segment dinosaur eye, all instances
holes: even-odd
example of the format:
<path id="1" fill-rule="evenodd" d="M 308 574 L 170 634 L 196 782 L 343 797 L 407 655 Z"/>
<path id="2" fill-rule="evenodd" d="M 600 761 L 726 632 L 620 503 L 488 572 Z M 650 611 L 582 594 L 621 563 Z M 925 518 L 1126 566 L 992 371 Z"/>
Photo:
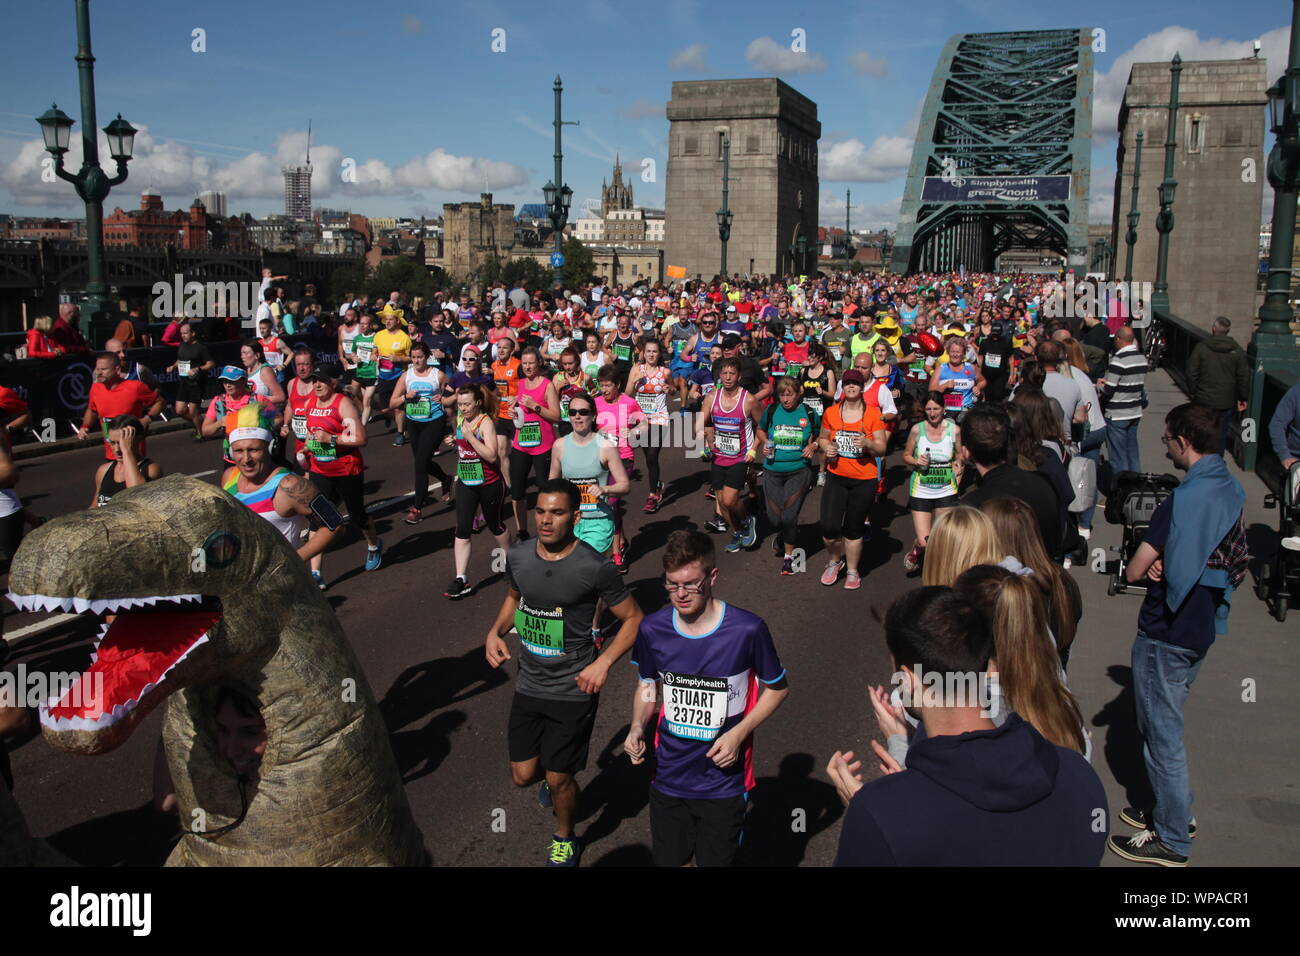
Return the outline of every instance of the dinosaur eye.
<path id="1" fill-rule="evenodd" d="M 207 567 L 214 569 L 222 569 L 233 563 L 238 557 L 242 547 L 239 538 L 231 532 L 225 531 L 216 531 L 207 538 L 203 546 Z"/>

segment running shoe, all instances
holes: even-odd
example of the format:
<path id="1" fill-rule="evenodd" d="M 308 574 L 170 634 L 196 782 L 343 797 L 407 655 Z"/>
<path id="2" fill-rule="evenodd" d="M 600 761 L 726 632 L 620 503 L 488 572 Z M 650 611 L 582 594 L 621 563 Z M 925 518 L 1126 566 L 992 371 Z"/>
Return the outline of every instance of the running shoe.
<path id="1" fill-rule="evenodd" d="M 642 511 L 647 514 L 653 514 L 659 509 L 662 498 L 662 493 L 655 492 L 648 495 L 646 503 Z"/>
<path id="2" fill-rule="evenodd" d="M 405 519 L 405 524 L 412 525 L 416 524 L 422 520 L 422 512 L 420 508 L 416 507 L 412 507 L 407 511 Z"/>
<path id="3" fill-rule="evenodd" d="M 457 576 L 445 590 L 444 595 L 449 598 L 456 599 L 470 595 L 474 590 L 473 586 L 468 583 L 465 578 Z"/>
<path id="4" fill-rule="evenodd" d="M 322 572 L 314 570 L 310 573 L 314 582 L 318 587 L 318 589 L 322 591 L 326 589 L 326 584 Z"/>
<path id="5" fill-rule="evenodd" d="M 712 487 L 707 487 L 704 492 L 704 496 L 709 500 L 716 500 L 716 493 Z"/>
<path id="6" fill-rule="evenodd" d="M 735 553 L 741 551 L 744 547 L 744 531 L 737 531 L 732 533 L 731 539 L 725 547 L 725 551 L 729 553 Z"/>
<path id="7" fill-rule="evenodd" d="M 910 573 L 916 571 L 919 566 L 919 548 L 915 546 L 907 553 L 903 561 L 903 566 L 906 572 Z"/>
<path id="8" fill-rule="evenodd" d="M 791 555 L 784 556 L 781 571 L 782 576 L 791 575 L 796 573 L 793 567 L 793 556 Z"/>
<path id="9" fill-rule="evenodd" d="M 539 806 L 545 809 L 553 809 L 553 803 L 552 797 L 548 782 L 543 780 L 538 788 L 537 798 Z"/>
<path id="10" fill-rule="evenodd" d="M 1153 864 L 1168 867 L 1185 867 L 1188 863 L 1188 857 L 1177 853 L 1162 842 L 1153 830 L 1144 830 L 1126 839 L 1112 835 L 1107 841 L 1108 848 L 1117 855 L 1133 862 Z"/>
<path id="11" fill-rule="evenodd" d="M 725 521 L 719 516 L 715 515 L 712 519 L 706 522 L 704 526 L 707 531 L 714 533 L 723 533 L 729 530 Z"/>
<path id="12" fill-rule="evenodd" d="M 615 549 L 612 556 L 612 560 L 617 570 L 622 574 L 627 574 L 629 569 L 626 559 L 626 547 L 622 549 Z"/>
<path id="13" fill-rule="evenodd" d="M 371 571 L 377 570 L 381 565 L 382 561 L 382 539 L 380 539 L 375 547 L 367 549 L 367 555 L 365 563 L 365 571 Z"/>
<path id="14" fill-rule="evenodd" d="M 399 433 L 393 441 L 393 446 L 402 446 L 408 443 L 407 436 L 403 433 Z"/>
<path id="15" fill-rule="evenodd" d="M 1125 807 L 1119 815 L 1121 821 L 1128 825 L 1141 830 L 1152 829 L 1148 814 L 1143 810 L 1131 807 Z M 1189 823 L 1189 837 L 1194 839 L 1197 833 L 1197 825 L 1194 816 Z"/>
<path id="16" fill-rule="evenodd" d="M 757 541 L 757 535 L 756 518 L 751 516 L 746 523 L 742 532 L 743 538 L 743 544 L 745 548 L 753 547 Z"/>
<path id="17" fill-rule="evenodd" d="M 844 586 L 845 590 L 858 590 L 861 586 L 861 579 L 860 575 L 857 571 L 849 570 L 846 575 Z"/>
<path id="18" fill-rule="evenodd" d="M 838 579 L 840 571 L 845 567 L 844 561 L 831 561 L 827 565 L 820 579 L 822 584 L 826 586 L 833 586 Z"/>
<path id="19" fill-rule="evenodd" d="M 552 841 L 547 863 L 547 867 L 577 867 L 580 854 L 579 846 L 575 839 L 565 839 L 555 836 Z"/>

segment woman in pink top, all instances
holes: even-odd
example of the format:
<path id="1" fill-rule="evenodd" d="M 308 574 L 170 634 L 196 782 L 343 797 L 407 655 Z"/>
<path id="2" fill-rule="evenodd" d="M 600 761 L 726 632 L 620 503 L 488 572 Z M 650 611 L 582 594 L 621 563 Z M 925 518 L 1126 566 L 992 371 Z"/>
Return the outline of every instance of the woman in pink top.
<path id="1" fill-rule="evenodd" d="M 528 537 L 527 510 L 525 506 L 526 488 L 530 471 L 535 468 L 538 482 L 549 478 L 551 449 L 555 441 L 555 424 L 562 420 L 558 392 L 551 380 L 544 376 L 539 350 L 530 346 L 520 353 L 520 377 L 517 381 L 514 415 L 515 428 L 509 458 L 511 498 L 520 539 Z"/>
<path id="2" fill-rule="evenodd" d="M 634 464 L 635 454 L 629 439 L 632 429 L 643 430 L 647 419 L 637 402 L 623 392 L 622 374 L 616 365 L 607 364 L 598 371 L 599 394 L 596 399 L 596 425 L 604 441 L 617 443 L 620 458 L 630 475 Z M 613 562 L 621 573 L 627 574 L 626 543 L 623 533 L 621 499 L 611 495 L 607 500 L 614 513 L 614 541 Z"/>

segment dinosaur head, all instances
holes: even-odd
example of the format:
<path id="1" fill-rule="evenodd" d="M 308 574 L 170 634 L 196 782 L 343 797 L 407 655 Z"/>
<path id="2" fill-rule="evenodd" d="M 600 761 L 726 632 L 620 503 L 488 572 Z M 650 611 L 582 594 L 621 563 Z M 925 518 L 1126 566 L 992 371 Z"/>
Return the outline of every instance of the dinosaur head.
<path id="1" fill-rule="evenodd" d="M 275 649 L 278 619 L 289 610 L 292 575 L 308 573 L 286 541 L 265 521 L 217 487 L 180 474 L 121 492 L 107 506 L 65 516 L 42 525 L 23 541 L 12 563 L 9 598 L 22 609 L 113 615 L 100 628 L 90 666 L 68 693 L 40 708 L 44 735 L 52 745 L 74 753 L 101 753 L 120 745 L 152 709 L 177 690 L 222 677 L 266 659 Z"/>

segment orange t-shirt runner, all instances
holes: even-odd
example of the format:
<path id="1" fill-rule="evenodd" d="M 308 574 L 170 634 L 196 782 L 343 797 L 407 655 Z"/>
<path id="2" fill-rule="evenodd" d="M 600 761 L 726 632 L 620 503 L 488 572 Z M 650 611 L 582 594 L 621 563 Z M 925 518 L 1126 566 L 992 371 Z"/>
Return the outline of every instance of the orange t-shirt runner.
<path id="1" fill-rule="evenodd" d="M 870 405 L 865 405 L 862 419 L 847 424 L 842 417 L 842 403 L 835 403 L 823 416 L 822 423 L 836 443 L 840 455 L 828 459 L 827 469 L 832 473 L 853 480 L 875 480 L 878 476 L 874 458 L 867 450 L 858 451 L 851 447 L 852 436 L 856 433 L 864 434 L 864 441 L 870 441 L 872 435 L 885 427 L 878 408 Z"/>
<path id="2" fill-rule="evenodd" d="M 518 383 L 521 363 L 519 357 L 512 357 L 507 363 L 493 362 L 491 366 L 491 371 L 496 387 L 500 402 L 497 413 L 498 419 L 507 420 L 513 418 Z"/>

